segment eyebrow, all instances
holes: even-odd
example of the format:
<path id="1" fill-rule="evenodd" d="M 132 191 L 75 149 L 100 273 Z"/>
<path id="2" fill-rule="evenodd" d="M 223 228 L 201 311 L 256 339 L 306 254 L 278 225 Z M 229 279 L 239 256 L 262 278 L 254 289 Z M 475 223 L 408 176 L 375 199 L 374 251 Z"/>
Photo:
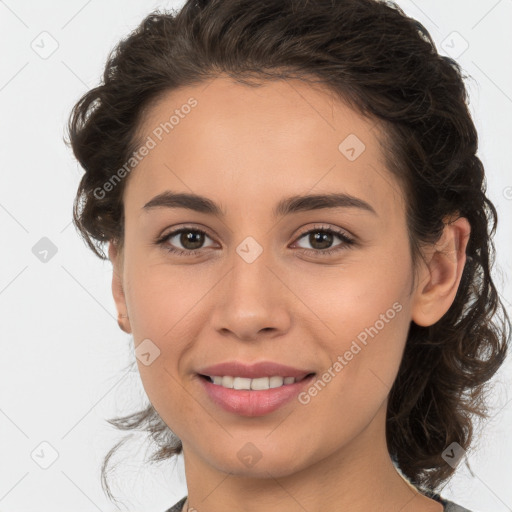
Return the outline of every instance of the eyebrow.
<path id="1" fill-rule="evenodd" d="M 283 199 L 276 205 L 272 212 L 274 217 L 285 216 L 294 213 L 327 208 L 356 208 L 364 210 L 376 215 L 378 215 L 371 205 L 363 200 L 349 194 L 341 193 L 329 193 L 331 194 L 299 195 L 292 196 Z M 183 208 L 220 217 L 224 217 L 227 215 L 220 205 L 205 197 L 191 193 L 178 193 L 167 190 L 154 197 L 142 207 L 143 211 L 149 211 L 156 208 Z"/>

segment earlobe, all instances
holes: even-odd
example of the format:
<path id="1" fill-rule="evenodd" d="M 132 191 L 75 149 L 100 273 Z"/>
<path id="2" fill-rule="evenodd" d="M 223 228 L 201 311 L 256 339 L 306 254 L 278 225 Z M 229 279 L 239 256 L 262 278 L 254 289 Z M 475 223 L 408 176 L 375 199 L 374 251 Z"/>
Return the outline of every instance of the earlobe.
<path id="1" fill-rule="evenodd" d="M 412 319 L 418 326 L 430 326 L 437 322 L 448 310 L 454 301 L 459 285 L 466 260 L 466 249 L 470 234 L 470 224 L 466 218 L 460 217 L 453 221 L 446 222 L 443 232 L 438 242 L 432 247 L 426 251 L 424 265 L 415 292 L 415 298 L 412 309 Z"/>
<path id="2" fill-rule="evenodd" d="M 120 328 L 127 333 L 131 333 L 131 328 L 129 318 L 127 312 L 127 308 L 123 285 L 122 278 L 123 274 L 122 255 L 117 246 L 111 241 L 109 244 L 108 254 L 113 266 L 112 287 L 113 296 L 118 313 L 118 317 L 117 321 Z"/>

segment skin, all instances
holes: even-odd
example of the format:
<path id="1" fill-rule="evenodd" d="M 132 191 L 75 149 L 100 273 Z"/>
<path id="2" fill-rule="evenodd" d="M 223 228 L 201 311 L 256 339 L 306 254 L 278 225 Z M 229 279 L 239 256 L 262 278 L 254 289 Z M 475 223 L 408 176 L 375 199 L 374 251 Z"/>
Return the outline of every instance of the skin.
<path id="1" fill-rule="evenodd" d="M 222 76 L 208 82 L 171 92 L 149 110 L 140 126 L 143 139 L 192 96 L 199 104 L 155 146 L 130 175 L 124 192 L 125 230 L 124 247 L 108 246 L 114 269 L 112 287 L 122 330 L 133 334 L 135 348 L 148 337 L 161 352 L 149 366 L 137 361 L 145 391 L 163 420 L 182 440 L 190 510 L 217 512 L 228 510 L 296 512 L 364 511 L 441 512 L 442 505 L 416 492 L 394 469 L 385 444 L 385 419 L 388 394 L 397 374 L 411 320 L 421 325 L 431 325 L 441 318 L 453 302 L 464 264 L 469 225 L 464 217 L 447 224 L 438 244 L 424 249 L 425 260 L 414 270 L 406 225 L 404 197 L 397 181 L 385 166 L 378 126 L 330 95 L 326 89 L 294 80 L 271 82 L 253 89 Z M 273 413 L 253 419 L 219 409 L 203 391 L 195 371 L 204 366 L 234 359 L 249 361 L 271 360 L 323 374 L 350 347 L 353 340 L 397 302 L 402 308 L 306 406 L 294 399 Z M 317 209 L 274 218 L 271 211 L 278 201 L 291 195 L 344 192 L 370 203 L 376 214 L 355 207 Z M 225 218 L 180 208 L 142 209 L 151 198 L 166 190 L 204 195 L 222 206 Z M 191 249 L 178 235 L 159 246 L 154 240 L 181 227 L 200 228 L 208 232 L 197 256 L 176 256 L 165 248 Z M 350 247 L 335 235 L 328 247 L 303 234 L 319 225 L 348 233 L 357 241 Z M 351 133 L 365 143 L 365 150 L 352 162 L 337 147 Z M 250 235 L 264 251 L 250 264 L 235 250 Z M 262 457 L 249 468 L 238 459 L 237 453 L 250 441 Z M 340 250 L 328 256 L 315 255 L 312 250 L 324 251 L 337 246 Z"/>

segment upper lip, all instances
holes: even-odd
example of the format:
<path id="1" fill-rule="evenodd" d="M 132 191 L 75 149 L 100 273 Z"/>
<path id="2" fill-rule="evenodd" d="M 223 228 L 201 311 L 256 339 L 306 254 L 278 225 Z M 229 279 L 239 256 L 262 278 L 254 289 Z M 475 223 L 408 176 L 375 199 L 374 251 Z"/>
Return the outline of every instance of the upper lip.
<path id="1" fill-rule="evenodd" d="M 202 368 L 198 372 L 199 374 L 209 376 L 229 376 L 251 378 L 279 376 L 284 377 L 293 377 L 297 379 L 302 378 L 313 372 L 309 370 L 300 369 L 270 361 L 263 361 L 251 364 L 244 363 L 240 361 L 230 361 Z"/>

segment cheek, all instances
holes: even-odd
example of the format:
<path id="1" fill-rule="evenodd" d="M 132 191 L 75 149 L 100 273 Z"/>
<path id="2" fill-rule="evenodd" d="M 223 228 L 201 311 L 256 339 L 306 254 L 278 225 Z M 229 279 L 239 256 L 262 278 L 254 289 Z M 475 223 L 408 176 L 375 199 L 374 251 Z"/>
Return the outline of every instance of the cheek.
<path id="1" fill-rule="evenodd" d="M 178 383 L 180 366 L 187 354 L 190 343 L 196 336 L 197 322 L 192 322 L 195 316 L 194 312 L 204 292 L 191 286 L 192 281 L 177 270 L 172 271 L 164 265 L 146 266 L 136 265 L 134 260 L 132 265 L 126 268 L 126 281 L 128 285 L 125 293 L 128 306 L 138 368 L 145 391 L 159 413 L 159 403 L 165 404 L 166 408 L 184 407 L 186 403 L 185 396 L 181 396 L 181 387 Z M 169 401 L 170 396 L 179 397 Z M 151 354 L 145 358 L 144 353 Z"/>
<path id="2" fill-rule="evenodd" d="M 327 321 L 336 333 L 328 340 L 325 336 L 315 339 L 315 348 L 319 355 L 328 354 L 329 361 L 323 371 L 299 399 L 304 406 L 303 415 L 305 425 L 313 418 L 323 418 L 321 436 L 329 446 L 333 449 L 348 442 L 370 423 L 385 402 L 391 389 L 399 368 L 410 322 L 408 305 L 397 289 L 386 292 L 362 294 L 360 299 L 354 303 L 344 298 L 342 303 L 346 308 L 333 308 L 332 315 Z M 309 442 L 307 434 L 304 432 L 304 441 Z"/>
<path id="3" fill-rule="evenodd" d="M 300 300 L 296 309 L 302 313 L 301 318 L 307 318 L 318 325 L 314 335 L 317 341 L 324 342 L 326 347 L 343 348 L 348 341 L 358 338 L 363 341 L 373 335 L 385 339 L 389 336 L 396 339 L 397 335 L 404 334 L 404 330 L 408 325 L 410 316 L 408 311 L 410 299 L 411 270 L 405 249 L 402 258 L 390 249 L 386 255 L 383 250 L 377 254 L 363 257 L 355 256 L 342 266 L 318 268 L 309 272 L 296 272 L 290 271 L 284 280 L 293 284 L 293 291 Z"/>
<path id="4" fill-rule="evenodd" d="M 198 276 L 198 270 L 194 272 L 193 265 L 173 266 L 165 263 L 155 264 L 149 264 L 141 259 L 127 268 L 127 280 L 129 284 L 127 298 L 128 305 L 131 311 L 130 317 L 133 333 L 136 340 L 153 337 L 162 342 L 169 339 L 176 340 L 176 333 L 182 331 L 187 324 L 188 317 L 194 316 L 196 308 L 207 291 L 213 284 L 208 282 L 208 275 L 203 279 Z"/>
<path id="5" fill-rule="evenodd" d="M 325 380 L 333 383 L 328 385 L 331 391 L 324 394 L 326 399 L 335 403 L 343 403 L 347 410 L 358 410 L 362 417 L 370 415 L 382 402 L 390 391 L 400 364 L 410 323 L 410 304 L 411 268 L 406 257 L 402 258 L 402 265 L 396 265 L 396 254 L 391 251 L 387 256 L 381 253 L 378 258 L 372 258 L 372 263 L 360 261 L 344 269 L 330 269 L 330 276 L 308 275 L 304 274 L 297 285 L 302 291 L 301 299 L 318 315 L 317 328 L 312 335 L 318 354 L 328 354 L 330 367 L 326 367 Z M 404 248 L 404 256 L 408 255 Z"/>

